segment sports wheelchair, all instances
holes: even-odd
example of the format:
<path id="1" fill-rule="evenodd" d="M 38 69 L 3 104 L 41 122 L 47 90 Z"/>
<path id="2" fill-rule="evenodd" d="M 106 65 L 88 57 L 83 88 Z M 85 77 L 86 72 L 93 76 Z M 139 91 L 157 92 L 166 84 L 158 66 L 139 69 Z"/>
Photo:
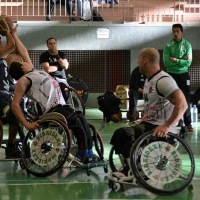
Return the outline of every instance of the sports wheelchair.
<path id="1" fill-rule="evenodd" d="M 86 153 L 87 147 L 86 138 L 84 138 L 84 149 L 82 159 L 81 161 L 76 161 L 75 156 L 78 150 L 78 146 L 76 143 L 76 139 L 74 135 L 75 132 L 80 131 L 81 127 L 77 126 L 68 126 L 65 118 L 60 113 L 53 112 L 42 115 L 39 118 L 42 121 L 39 128 L 33 131 L 27 131 L 24 127 L 19 124 L 19 133 L 20 139 L 16 141 L 22 151 L 21 158 L 15 159 L 1 159 L 4 160 L 10 160 L 19 161 L 20 165 L 22 169 L 26 169 L 27 173 L 36 176 L 43 177 L 48 176 L 53 174 L 65 165 L 64 168 L 80 168 L 87 169 L 87 175 L 90 175 L 91 171 L 91 168 L 103 166 L 105 174 L 108 172 L 107 163 L 104 159 L 103 155 L 104 153 L 104 146 L 103 141 L 99 133 L 92 124 L 88 123 L 92 134 L 94 147 L 93 150 L 94 155 L 98 158 L 99 163 L 95 164 L 84 164 Z M 26 119 L 31 123 L 38 118 L 38 110 L 35 102 L 23 100 L 23 104 L 25 108 L 26 112 L 24 112 Z M 77 112 L 85 112 L 85 108 L 83 103 L 80 97 L 75 89 L 70 88 L 70 93 L 68 105 L 72 106 Z M 3 140 L 3 124 L 0 120 L 0 147 L 5 148 L 1 143 L 6 144 L 7 140 Z"/>
<path id="2" fill-rule="evenodd" d="M 172 195 L 182 191 L 187 187 L 188 191 L 193 191 L 192 180 L 194 175 L 195 169 L 195 163 L 193 154 L 187 142 L 185 127 L 175 127 L 170 130 L 170 132 L 163 138 L 155 136 L 152 136 L 152 131 L 146 133 L 141 136 L 136 140 L 132 146 L 130 153 L 130 157 L 126 159 L 120 154 L 116 155 L 114 146 L 112 146 L 109 156 L 109 161 L 110 167 L 112 171 L 108 179 L 109 179 L 108 186 L 113 190 L 117 189 L 117 184 L 118 182 L 123 190 L 125 184 L 136 186 L 139 184 L 149 191 L 156 194 L 161 195 Z M 129 170 L 127 176 L 119 172 L 127 165 Z"/>
<path id="3" fill-rule="evenodd" d="M 39 128 L 33 131 L 29 131 L 26 135 L 22 147 L 22 158 L 23 166 L 26 170 L 28 174 L 31 174 L 35 176 L 43 177 L 48 176 L 53 174 L 65 165 L 64 168 L 78 168 L 87 169 L 87 175 L 90 175 L 91 171 L 90 170 L 95 167 L 103 166 L 105 173 L 109 172 L 107 168 L 108 163 L 104 160 L 103 156 L 104 152 L 104 148 L 103 141 L 98 131 L 94 127 L 93 125 L 89 124 L 89 126 L 92 132 L 93 141 L 95 148 L 93 151 L 94 155 L 98 158 L 99 163 L 93 164 L 84 164 L 85 157 L 86 153 L 86 137 L 84 143 L 84 151 L 81 163 L 74 158 L 78 150 L 78 146 L 76 143 L 76 139 L 73 133 L 80 130 L 82 128 L 79 126 L 67 126 L 67 123 L 65 119 L 61 114 L 54 112 L 42 115 L 40 118 L 42 121 Z"/>
<path id="4" fill-rule="evenodd" d="M 68 168 L 72 169 L 75 168 L 87 169 L 87 175 L 89 176 L 91 172 L 91 168 L 103 166 L 105 174 L 108 172 L 107 163 L 104 159 L 103 155 L 104 153 L 104 146 L 103 141 L 99 132 L 95 129 L 93 125 L 89 124 L 92 133 L 93 141 L 94 146 L 93 151 L 99 162 L 94 164 L 84 164 L 86 153 L 86 137 L 84 143 L 83 141 L 84 149 L 82 159 L 81 161 L 76 161 L 75 156 L 78 150 L 78 146 L 76 143 L 76 139 L 73 133 L 76 131 L 80 131 L 81 127 L 77 126 L 67 126 L 67 123 L 65 119 L 61 114 L 54 112 L 42 115 L 39 119 L 43 122 L 41 122 L 39 128 L 33 131 L 28 131 L 19 125 L 19 132 L 20 138 L 18 142 L 21 150 L 21 158 L 13 159 L 3 159 L 0 161 L 9 161 L 13 160 L 20 163 L 21 169 L 26 169 L 27 173 L 36 176 L 40 177 L 44 177 L 49 176 L 53 174 L 63 167 Z M 0 143 L 7 143 L 3 140 L 3 126 L 0 120 Z M 0 146 L 5 149 L 4 145 Z"/>

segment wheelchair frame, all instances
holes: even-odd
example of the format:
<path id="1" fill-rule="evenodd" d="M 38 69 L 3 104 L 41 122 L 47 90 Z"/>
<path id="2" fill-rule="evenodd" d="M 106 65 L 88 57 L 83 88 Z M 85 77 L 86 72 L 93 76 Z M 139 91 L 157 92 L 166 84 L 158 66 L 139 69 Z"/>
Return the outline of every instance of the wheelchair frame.
<path id="1" fill-rule="evenodd" d="M 182 133 L 181 137 L 171 131 L 163 138 L 157 137 L 152 137 L 152 131 L 144 134 L 135 141 L 131 149 L 130 153 L 130 157 L 127 159 L 120 154 L 118 159 L 116 155 L 114 155 L 115 151 L 114 146 L 112 147 L 110 152 L 109 159 L 110 166 L 112 171 L 110 175 L 108 184 L 110 188 L 114 190 L 117 189 L 116 183 L 119 183 L 123 189 L 124 184 L 129 184 L 135 186 L 139 184 L 149 191 L 156 194 L 163 195 L 172 195 L 182 191 L 187 187 L 188 191 L 193 191 L 192 180 L 194 175 L 195 169 L 195 163 L 193 154 L 188 144 L 184 141 L 185 137 Z M 130 169 L 127 176 L 118 172 L 128 164 Z"/>
<path id="2" fill-rule="evenodd" d="M 85 106 L 83 101 L 81 97 L 78 93 L 77 90 L 72 87 L 70 87 L 69 90 L 69 98 L 67 102 L 65 103 L 72 106 L 75 110 L 75 111 L 79 111 L 83 113 L 85 116 Z"/>
<path id="3" fill-rule="evenodd" d="M 72 107 L 76 112 L 80 112 L 84 114 L 85 116 L 85 106 L 83 101 L 81 97 L 76 90 L 72 87 L 70 87 L 69 90 L 69 97 L 67 102 L 65 103 L 68 105 Z M 33 117 L 38 116 L 38 110 L 36 102 L 34 102 L 31 100 L 26 107 L 29 114 L 30 113 Z"/>

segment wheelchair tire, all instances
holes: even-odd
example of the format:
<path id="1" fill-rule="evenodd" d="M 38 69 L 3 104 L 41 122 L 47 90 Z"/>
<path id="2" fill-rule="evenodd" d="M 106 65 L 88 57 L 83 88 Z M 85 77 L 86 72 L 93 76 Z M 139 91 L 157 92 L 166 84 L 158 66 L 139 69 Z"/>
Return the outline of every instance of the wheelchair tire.
<path id="1" fill-rule="evenodd" d="M 71 148 L 72 138 L 71 140 L 71 135 L 68 128 L 65 123 L 59 120 L 54 120 L 48 119 L 50 120 L 45 120 L 40 123 L 40 127 L 34 131 L 29 131 L 25 138 L 23 142 L 22 151 L 22 160 L 25 168 L 28 174 L 31 174 L 35 176 L 42 177 L 50 176 L 59 170 L 63 166 L 67 159 L 69 155 Z"/>
<path id="2" fill-rule="evenodd" d="M 115 150 L 114 146 L 112 146 L 109 154 L 109 162 L 110 170 L 111 168 L 112 172 L 116 172 L 121 170 L 124 166 L 124 157 L 120 154 L 115 154 Z"/>
<path id="3" fill-rule="evenodd" d="M 99 156 L 101 160 L 105 159 L 103 158 L 104 152 L 104 145 L 103 140 L 100 134 L 95 128 L 92 124 L 89 123 L 89 126 L 92 132 L 93 142 L 94 147 L 95 145 L 95 149 L 93 149 L 93 153 Z"/>
<path id="4" fill-rule="evenodd" d="M 71 86 L 71 91 L 74 107 L 75 107 L 75 111 L 79 111 L 83 113 L 85 116 L 85 106 L 83 101 L 81 97 L 78 93 L 77 90 L 72 87 Z"/>
<path id="5" fill-rule="evenodd" d="M 186 142 L 181 138 L 179 136 L 172 133 L 168 133 L 165 138 L 157 137 L 153 137 L 151 132 L 147 132 L 140 137 L 136 141 L 131 148 L 130 157 L 131 168 L 134 175 L 136 179 L 144 188 L 153 193 L 160 195 L 172 195 L 182 191 L 189 185 L 190 185 L 194 175 L 195 169 L 195 163 L 194 158 L 192 152 Z"/>
<path id="6" fill-rule="evenodd" d="M 102 154 L 103 156 L 104 154 L 104 143 L 102 138 L 99 132 L 96 130 L 97 139 L 97 143 L 100 151 Z"/>

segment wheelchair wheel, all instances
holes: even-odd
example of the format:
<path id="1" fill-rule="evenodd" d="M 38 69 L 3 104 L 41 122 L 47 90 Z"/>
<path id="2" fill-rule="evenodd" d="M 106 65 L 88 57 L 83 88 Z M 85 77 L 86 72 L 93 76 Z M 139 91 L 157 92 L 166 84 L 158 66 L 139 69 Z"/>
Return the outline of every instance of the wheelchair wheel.
<path id="1" fill-rule="evenodd" d="M 22 151 L 22 160 L 28 174 L 31 174 L 35 176 L 42 177 L 48 176 L 53 174 L 61 168 L 64 164 L 69 155 L 71 148 L 71 135 L 68 128 L 65 123 L 59 120 L 45 120 L 40 123 L 40 127 L 34 131 L 29 131 L 25 138 L 23 142 Z"/>
<path id="2" fill-rule="evenodd" d="M 75 111 L 79 111 L 83 113 L 85 116 L 85 107 L 84 103 L 82 99 L 76 90 L 72 87 L 71 88 L 71 92 L 73 103 L 75 110 Z"/>
<path id="3" fill-rule="evenodd" d="M 151 192 L 161 195 L 172 195 L 182 191 L 189 185 L 190 185 L 194 174 L 195 168 L 195 163 L 193 155 L 189 147 L 185 141 L 177 135 L 172 133 L 168 133 L 164 138 L 153 137 L 152 132 L 148 132 L 143 135 L 138 139 L 136 141 L 132 147 L 130 155 L 130 159 L 131 167 L 133 173 L 136 179 L 143 187 Z"/>
<path id="4" fill-rule="evenodd" d="M 125 163 L 124 158 L 121 154 L 117 154 L 116 155 L 114 146 L 112 146 L 109 154 L 109 165 L 112 171 L 112 172 L 116 172 L 123 168 Z"/>
<path id="5" fill-rule="evenodd" d="M 99 132 L 96 130 L 97 140 L 97 144 L 99 149 L 102 154 L 103 156 L 104 154 L 104 145 L 103 140 Z"/>
<path id="6" fill-rule="evenodd" d="M 93 125 L 89 123 L 89 126 L 91 130 L 93 139 L 93 146 L 95 146 L 95 148 L 93 148 L 93 152 L 94 154 L 99 156 L 101 160 L 103 160 L 104 150 L 104 145 L 103 140 L 100 134 Z"/>

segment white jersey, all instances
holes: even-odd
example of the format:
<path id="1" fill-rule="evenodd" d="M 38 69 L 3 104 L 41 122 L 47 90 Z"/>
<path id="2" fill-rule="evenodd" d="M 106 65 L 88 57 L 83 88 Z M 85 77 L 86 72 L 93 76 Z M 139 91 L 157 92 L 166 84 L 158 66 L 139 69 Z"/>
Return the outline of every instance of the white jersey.
<path id="1" fill-rule="evenodd" d="M 60 88 L 58 83 L 56 82 L 54 78 L 52 78 L 49 74 L 44 71 L 43 71 L 34 70 L 24 75 L 31 81 L 31 86 L 27 93 L 30 98 L 35 101 L 40 105 L 41 109 L 41 110 L 43 114 L 47 112 L 52 108 L 60 104 L 61 105 L 65 105 L 65 102 Z"/>
<path id="2" fill-rule="evenodd" d="M 170 75 L 163 71 L 159 71 L 158 73 L 154 74 L 151 78 L 147 78 L 145 82 L 143 93 L 145 110 L 145 121 L 155 125 L 162 125 L 168 120 L 172 113 L 174 107 L 175 106 L 168 101 L 165 97 L 169 96 L 171 93 L 178 89 L 179 89 L 175 81 Z"/>

